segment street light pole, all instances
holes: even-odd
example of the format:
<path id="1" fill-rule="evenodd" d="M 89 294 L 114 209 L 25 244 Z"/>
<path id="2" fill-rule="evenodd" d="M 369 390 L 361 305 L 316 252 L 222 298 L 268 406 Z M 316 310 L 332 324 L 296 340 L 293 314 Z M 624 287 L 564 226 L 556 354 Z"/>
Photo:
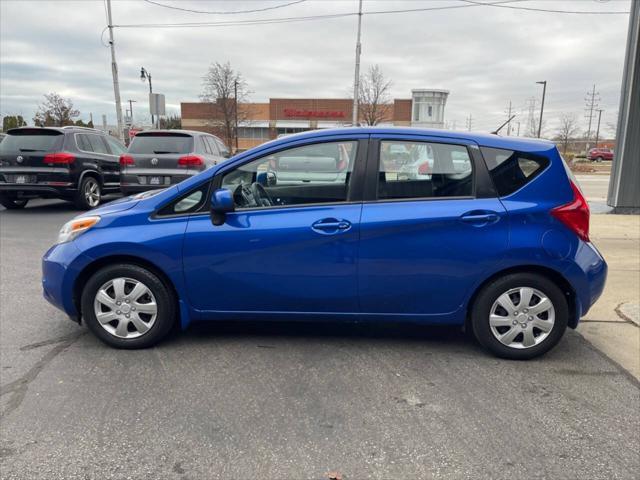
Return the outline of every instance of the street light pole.
<path id="1" fill-rule="evenodd" d="M 543 86 L 543 92 L 541 106 L 539 122 L 537 137 L 539 138 L 541 137 L 541 133 L 543 114 L 545 100 L 546 92 L 547 81 L 543 81 L 539 81 L 535 83 L 544 85 Z"/>
<path id="2" fill-rule="evenodd" d="M 111 7 L 111 0 L 107 0 L 107 12 L 108 20 L 109 40 L 112 62 L 112 72 L 114 93 L 115 99 L 117 120 L 118 138 L 123 141 L 124 138 L 122 113 L 120 91 L 119 86 L 118 71 L 115 54 L 112 14 Z"/>
<path id="3" fill-rule="evenodd" d="M 141 69 L 141 74 L 140 78 L 143 83 L 146 79 L 148 79 L 149 85 L 149 90 L 150 94 L 152 94 L 153 93 L 152 88 L 152 78 L 150 73 L 143 67 Z M 154 117 L 153 113 L 152 115 L 151 113 L 151 120 L 152 126 L 155 126 Z M 151 95 L 150 96 L 150 101 L 151 99 Z"/>
<path id="4" fill-rule="evenodd" d="M 359 88 L 361 44 L 361 33 L 362 11 L 362 0 L 359 0 L 358 24 L 357 33 L 356 51 L 355 68 L 354 91 L 353 97 L 352 120 L 352 126 L 358 126 L 358 114 Z"/>

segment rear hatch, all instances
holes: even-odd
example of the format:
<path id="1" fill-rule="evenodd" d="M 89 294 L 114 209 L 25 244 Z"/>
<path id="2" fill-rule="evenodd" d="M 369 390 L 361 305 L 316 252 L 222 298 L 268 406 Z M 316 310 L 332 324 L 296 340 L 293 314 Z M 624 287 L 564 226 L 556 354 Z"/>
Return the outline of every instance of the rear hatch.
<path id="1" fill-rule="evenodd" d="M 133 158 L 134 164 L 126 166 L 127 170 L 132 169 L 140 169 L 149 170 L 148 174 L 159 170 L 177 169 L 180 158 L 186 156 L 193 151 L 193 144 L 194 140 L 192 136 L 188 134 L 179 132 L 142 132 L 135 136 L 128 150 L 128 155 Z"/>
<path id="2" fill-rule="evenodd" d="M 50 153 L 61 152 L 64 140 L 64 133 L 58 130 L 43 128 L 22 128 L 7 131 L 7 135 L 0 144 L 0 166 L 5 167 L 14 167 L 10 170 L 32 170 L 35 168 L 46 168 L 51 166 L 45 162 L 45 156 Z"/>

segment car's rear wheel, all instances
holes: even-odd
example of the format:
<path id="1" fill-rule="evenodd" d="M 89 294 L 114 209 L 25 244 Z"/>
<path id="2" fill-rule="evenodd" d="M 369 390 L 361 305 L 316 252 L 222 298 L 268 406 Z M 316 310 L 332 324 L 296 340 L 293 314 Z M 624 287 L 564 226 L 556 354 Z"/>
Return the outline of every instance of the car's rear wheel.
<path id="1" fill-rule="evenodd" d="M 100 204 L 101 198 L 101 187 L 99 182 L 96 178 L 89 176 L 85 176 L 82 180 L 75 197 L 74 202 L 77 207 L 81 209 L 88 210 L 96 207 Z"/>
<path id="2" fill-rule="evenodd" d="M 0 198 L 0 202 L 5 208 L 10 209 L 20 209 L 24 208 L 27 204 L 29 200 L 27 199 L 21 199 L 14 197 L 2 195 Z"/>
<path id="3" fill-rule="evenodd" d="M 99 339 L 113 347 L 130 349 L 150 347 L 166 336 L 175 322 L 176 307 L 174 298 L 168 286 L 156 275 L 150 271 L 137 265 L 119 264 L 101 269 L 90 278 L 82 292 L 82 315 L 88 327 Z"/>
<path id="4" fill-rule="evenodd" d="M 569 313 L 567 301 L 561 289 L 551 280 L 541 275 L 530 273 L 516 273 L 499 278 L 486 285 L 479 293 L 471 310 L 471 318 L 474 335 L 483 346 L 499 357 L 514 359 L 530 359 L 545 353 L 557 344 L 566 330 Z"/>
<path id="5" fill-rule="evenodd" d="M 595 158 L 596 162 L 601 162 L 603 161 L 603 157 L 599 156 Z"/>

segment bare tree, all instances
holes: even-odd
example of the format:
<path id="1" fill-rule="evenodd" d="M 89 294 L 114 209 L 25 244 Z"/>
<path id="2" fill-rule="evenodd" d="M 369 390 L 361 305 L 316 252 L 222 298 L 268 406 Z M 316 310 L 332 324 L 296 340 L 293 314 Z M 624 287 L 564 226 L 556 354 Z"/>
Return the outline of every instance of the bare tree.
<path id="1" fill-rule="evenodd" d="M 556 136 L 557 140 L 561 143 L 563 148 L 562 152 L 565 154 L 567 150 L 569 142 L 578 134 L 579 130 L 577 123 L 576 116 L 571 113 L 562 113 L 560 117 L 560 123 Z"/>
<path id="2" fill-rule="evenodd" d="M 235 148 L 237 135 L 236 126 L 236 114 L 238 122 L 244 121 L 247 116 L 247 110 L 243 105 L 248 95 L 247 85 L 240 72 L 234 71 L 229 62 L 223 64 L 217 63 L 212 63 L 203 79 L 203 91 L 201 95 L 201 101 L 213 103 L 211 125 L 215 128 L 221 130 L 229 148 Z"/>
<path id="3" fill-rule="evenodd" d="M 359 97 L 359 110 L 365 124 L 371 126 L 376 125 L 386 120 L 390 120 L 391 106 L 391 101 L 389 93 L 392 82 L 386 79 L 378 65 L 370 66 L 369 71 L 360 78 Z"/>
<path id="4" fill-rule="evenodd" d="M 74 108 L 73 103 L 70 99 L 66 99 L 54 92 L 44 95 L 45 101 L 39 107 L 33 120 L 36 126 L 62 126 L 75 124 L 74 118 L 79 117 L 80 112 Z"/>

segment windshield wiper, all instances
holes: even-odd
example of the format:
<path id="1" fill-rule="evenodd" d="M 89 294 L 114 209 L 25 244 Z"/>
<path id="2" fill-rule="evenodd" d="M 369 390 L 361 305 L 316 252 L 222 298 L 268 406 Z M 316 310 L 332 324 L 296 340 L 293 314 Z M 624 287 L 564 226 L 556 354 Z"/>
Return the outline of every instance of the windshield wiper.
<path id="1" fill-rule="evenodd" d="M 19 151 L 24 152 L 43 152 L 46 150 L 35 149 L 23 148 L 19 148 Z"/>
<path id="2" fill-rule="evenodd" d="M 176 154 L 180 152 L 166 151 L 158 151 L 154 150 L 154 153 L 157 154 Z"/>

